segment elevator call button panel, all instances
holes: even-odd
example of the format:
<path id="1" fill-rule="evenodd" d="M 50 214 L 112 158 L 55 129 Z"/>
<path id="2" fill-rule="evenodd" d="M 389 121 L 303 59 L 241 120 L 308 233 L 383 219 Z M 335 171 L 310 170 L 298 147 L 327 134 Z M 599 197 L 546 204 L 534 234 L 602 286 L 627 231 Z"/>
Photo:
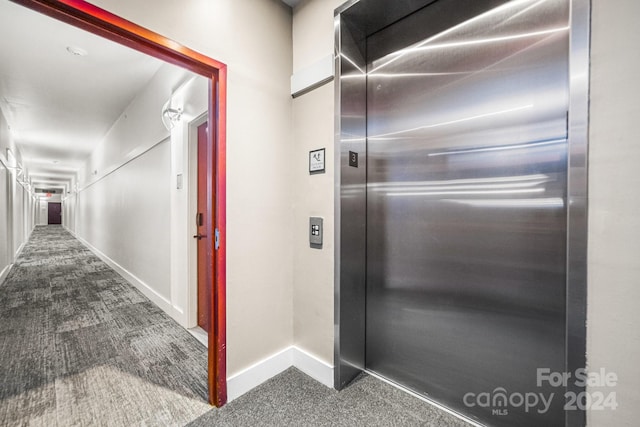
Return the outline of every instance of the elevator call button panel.
<path id="1" fill-rule="evenodd" d="M 311 248 L 322 248 L 323 222 L 323 218 L 319 217 L 310 217 L 309 226 L 309 240 Z"/>

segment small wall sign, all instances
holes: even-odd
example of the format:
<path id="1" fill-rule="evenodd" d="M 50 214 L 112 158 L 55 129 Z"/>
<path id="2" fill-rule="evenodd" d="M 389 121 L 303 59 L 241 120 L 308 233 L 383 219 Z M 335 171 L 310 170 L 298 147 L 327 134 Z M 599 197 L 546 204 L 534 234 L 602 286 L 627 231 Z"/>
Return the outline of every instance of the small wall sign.
<path id="1" fill-rule="evenodd" d="M 309 173 L 312 174 L 325 173 L 325 148 L 314 150 L 309 152 Z"/>

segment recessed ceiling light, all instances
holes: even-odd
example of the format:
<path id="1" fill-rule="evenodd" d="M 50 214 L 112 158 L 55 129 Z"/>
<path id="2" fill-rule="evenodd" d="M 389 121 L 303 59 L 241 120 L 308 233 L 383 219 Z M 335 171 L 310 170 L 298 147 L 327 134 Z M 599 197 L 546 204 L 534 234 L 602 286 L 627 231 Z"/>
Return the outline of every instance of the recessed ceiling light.
<path id="1" fill-rule="evenodd" d="M 74 46 L 68 46 L 66 49 L 68 52 L 75 56 L 84 56 L 88 55 L 88 52 L 85 50 L 81 48 Z"/>

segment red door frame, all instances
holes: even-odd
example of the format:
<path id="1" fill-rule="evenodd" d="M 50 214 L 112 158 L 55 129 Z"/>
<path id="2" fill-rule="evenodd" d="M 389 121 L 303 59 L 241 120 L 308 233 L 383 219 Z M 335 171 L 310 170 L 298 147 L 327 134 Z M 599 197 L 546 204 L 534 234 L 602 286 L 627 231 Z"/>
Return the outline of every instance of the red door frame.
<path id="1" fill-rule="evenodd" d="M 213 333 L 209 333 L 208 344 L 208 371 L 209 403 L 219 407 L 225 404 L 227 399 L 226 372 L 226 120 L 227 74 L 226 65 L 201 54 L 147 29 L 82 0 L 10 0 L 26 7 L 149 55 L 189 70 L 209 79 L 209 104 L 208 121 L 210 126 L 208 134 L 208 161 L 207 200 L 210 211 L 205 215 L 206 235 L 210 236 L 208 250 L 211 255 L 208 259 L 208 283 L 211 283 L 211 322 Z M 219 234 L 219 248 L 214 250 L 214 231 L 217 227 Z"/>

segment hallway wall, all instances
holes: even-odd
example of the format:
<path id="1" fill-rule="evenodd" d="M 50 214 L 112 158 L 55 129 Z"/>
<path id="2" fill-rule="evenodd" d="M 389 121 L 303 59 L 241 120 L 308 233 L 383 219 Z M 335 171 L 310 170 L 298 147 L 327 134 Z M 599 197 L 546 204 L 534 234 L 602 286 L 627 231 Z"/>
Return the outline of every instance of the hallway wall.
<path id="1" fill-rule="evenodd" d="M 289 79 L 291 72 L 291 10 L 278 0 L 245 1 L 229 0 L 195 0 L 185 3 L 168 0 L 155 1 L 152 8 L 145 1 L 95 0 L 92 3 L 148 28 L 228 65 L 227 216 L 227 340 L 228 376 L 233 375 L 292 344 L 292 259 L 292 176 L 291 99 L 289 93 Z"/>
<path id="2" fill-rule="evenodd" d="M 334 83 L 330 82 L 319 88 L 293 99 L 293 129 L 296 161 L 294 195 L 295 222 L 294 235 L 295 248 L 294 269 L 294 342 L 296 346 L 314 355 L 330 365 L 334 365 L 333 345 L 334 287 L 334 184 L 335 180 L 334 147 Z M 306 68 L 322 58 L 333 52 L 333 33 L 334 29 L 333 12 L 345 0 L 329 0 L 313 1 L 305 0 L 294 9 L 293 28 L 293 72 Z M 307 235 L 308 219 L 311 215 L 324 217 L 323 249 L 310 249 Z M 318 175 L 310 175 L 307 166 L 309 151 L 325 147 L 326 173 Z"/>
<path id="3" fill-rule="evenodd" d="M 6 149 L 10 149 L 18 163 L 22 164 L 21 154 L 14 145 L 6 119 L 0 110 L 0 281 L 4 279 L 16 257 L 28 239 L 35 224 L 36 204 L 33 195 L 22 185 L 17 181 L 18 175 L 16 170 L 11 168 Z"/>
<path id="4" fill-rule="evenodd" d="M 76 234 L 104 253 L 151 288 L 167 301 L 171 301 L 170 286 L 170 218 L 169 190 L 170 168 L 170 145 L 168 139 L 164 139 L 152 149 L 86 188 L 78 194 L 76 225 Z"/>
<path id="5" fill-rule="evenodd" d="M 9 214 L 7 207 L 9 206 L 8 195 L 8 183 L 10 178 L 9 171 L 0 159 L 0 282 L 4 277 L 5 271 L 12 262 L 10 255 L 11 252 L 9 234 L 10 227 L 8 223 Z"/>
<path id="6" fill-rule="evenodd" d="M 61 203 L 62 199 L 61 194 L 52 194 L 51 197 L 47 197 L 43 194 L 40 193 L 35 195 L 35 204 L 36 202 L 35 211 L 35 217 L 36 225 L 48 225 L 48 203 L 53 202 Z M 65 217 L 66 213 L 63 205 L 62 219 L 63 217 L 63 225 L 65 222 Z"/>
<path id="7" fill-rule="evenodd" d="M 186 327 L 185 308 L 187 289 L 185 277 L 172 277 L 176 264 L 186 264 L 187 256 L 172 257 L 172 229 L 178 225 L 172 222 L 172 194 L 180 190 L 171 185 L 175 160 L 172 156 L 172 141 L 160 118 L 162 107 L 172 94 L 193 77 L 191 73 L 165 63 L 124 110 L 87 160 L 77 179 L 78 190 L 67 195 L 64 202 L 64 225 L 177 321 Z M 182 288 L 172 289 L 172 283 L 178 281 L 182 284 Z"/>
<path id="8" fill-rule="evenodd" d="M 294 235 L 296 248 L 294 265 L 294 344 L 317 356 L 327 363 L 334 365 L 334 332 L 333 328 L 334 310 L 334 185 L 335 181 L 334 142 L 334 82 L 329 82 L 323 86 L 293 99 L 294 131 L 294 142 L 298 161 L 301 165 L 296 171 L 294 192 L 296 225 Z M 334 51 L 334 29 L 333 10 L 344 2 L 343 0 L 304 0 L 294 9 L 293 22 L 293 72 L 304 69 Z M 324 243 L 322 251 L 309 248 L 306 228 L 309 216 L 324 216 Z M 325 147 L 326 174 L 320 175 L 310 175 L 302 159 L 308 159 L 308 151 Z"/>
<path id="9" fill-rule="evenodd" d="M 640 350 L 640 316 L 637 311 L 640 298 L 640 215 L 640 199 L 637 195 L 640 184 L 640 147 L 638 143 L 637 121 L 640 116 L 640 105 L 637 100 L 640 86 L 637 76 L 640 65 L 640 58 L 635 54 L 640 33 L 636 18 L 640 15 L 640 2 L 633 0 L 607 1 L 593 0 L 591 66 L 589 176 L 589 220 L 587 357 L 590 371 L 597 372 L 602 368 L 618 377 L 617 385 L 612 388 L 591 387 L 591 391 L 616 392 L 619 407 L 614 411 L 589 411 L 588 426 L 637 425 L 640 417 L 640 366 L 637 361 Z"/>

